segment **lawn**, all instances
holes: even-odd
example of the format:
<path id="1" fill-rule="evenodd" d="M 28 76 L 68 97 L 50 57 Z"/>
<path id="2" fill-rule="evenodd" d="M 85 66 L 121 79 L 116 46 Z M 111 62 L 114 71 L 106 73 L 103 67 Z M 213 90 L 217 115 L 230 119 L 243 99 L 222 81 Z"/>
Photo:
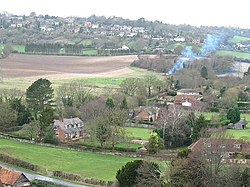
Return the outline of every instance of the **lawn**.
<path id="1" fill-rule="evenodd" d="M 246 37 L 239 36 L 235 36 L 229 40 L 229 42 L 236 43 L 241 43 L 239 42 L 250 40 L 250 38 Z"/>
<path id="2" fill-rule="evenodd" d="M 153 130 L 144 128 L 130 127 L 126 127 L 126 131 L 129 137 L 140 138 L 144 140 L 148 140 L 150 136 L 150 132 L 153 132 L 151 131 Z"/>
<path id="3" fill-rule="evenodd" d="M 240 130 L 230 129 L 226 130 L 227 134 L 234 136 L 232 138 L 236 139 L 240 139 L 245 140 L 250 142 L 250 125 L 249 127 L 250 123 L 245 130 Z"/>
<path id="4" fill-rule="evenodd" d="M 215 53 L 218 55 L 222 55 L 220 56 L 229 55 L 233 56 L 237 58 L 249 59 L 250 61 L 250 53 L 243 52 L 233 51 L 220 50 Z"/>
<path id="5" fill-rule="evenodd" d="M 17 142 L 11 140 L 1 139 L 0 137 L 0 151 L 13 157 L 38 165 L 51 171 L 56 170 L 62 170 L 69 173 L 73 173 L 81 175 L 82 177 L 102 179 L 103 180 L 114 180 L 116 172 L 122 166 L 128 162 L 134 160 L 133 158 L 118 156 L 102 154 L 93 153 L 89 152 L 82 152 L 71 150 L 64 149 L 60 148 L 54 148 Z"/>

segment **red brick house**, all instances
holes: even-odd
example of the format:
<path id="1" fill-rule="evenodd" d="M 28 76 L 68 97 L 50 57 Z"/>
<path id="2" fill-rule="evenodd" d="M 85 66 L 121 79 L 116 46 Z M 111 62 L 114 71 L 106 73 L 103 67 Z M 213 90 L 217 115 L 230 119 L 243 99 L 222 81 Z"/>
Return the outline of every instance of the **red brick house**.
<path id="1" fill-rule="evenodd" d="M 29 187 L 31 186 L 31 182 L 29 180 L 23 173 L 12 170 L 7 168 L 1 167 L 0 168 L 0 186 L 2 185 L 4 187 Z"/>
<path id="2" fill-rule="evenodd" d="M 221 153 L 222 158 L 226 159 L 233 158 L 237 155 L 235 154 L 245 154 L 250 152 L 250 145 L 246 142 L 242 140 L 230 139 L 220 139 L 204 138 L 200 138 L 200 139 L 190 145 L 188 148 L 193 153 L 200 152 L 204 152 L 205 154 L 212 153 Z"/>
<path id="3" fill-rule="evenodd" d="M 78 118 L 64 118 L 60 120 L 54 120 L 54 124 L 53 125 L 55 133 L 61 142 L 72 141 L 79 140 L 79 139 L 84 137 L 85 135 L 86 129 L 85 131 L 84 123 Z"/>
<path id="4" fill-rule="evenodd" d="M 157 120 L 159 111 L 160 110 L 156 107 L 140 107 L 140 111 L 138 113 L 133 119 L 137 121 L 148 121 L 152 122 Z"/>

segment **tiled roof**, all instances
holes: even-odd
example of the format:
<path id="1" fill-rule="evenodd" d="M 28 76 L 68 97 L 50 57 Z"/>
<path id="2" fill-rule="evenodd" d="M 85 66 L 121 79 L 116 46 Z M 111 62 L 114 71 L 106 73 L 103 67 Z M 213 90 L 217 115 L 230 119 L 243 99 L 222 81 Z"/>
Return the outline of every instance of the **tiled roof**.
<path id="1" fill-rule="evenodd" d="M 14 184 L 22 174 L 22 173 L 15 171 L 2 167 L 0 167 L 0 178 L 2 183 L 6 185 L 14 185 Z"/>
<path id="2" fill-rule="evenodd" d="M 64 118 L 61 120 L 54 120 L 54 127 L 60 128 L 64 133 L 69 134 L 74 134 L 76 132 L 82 131 L 84 126 L 84 123 L 78 118 L 72 118 L 66 119 L 68 118 Z M 77 127 L 73 126 L 76 125 L 77 125 Z"/>
<path id="3" fill-rule="evenodd" d="M 250 145 L 246 142 L 244 140 L 230 139 L 224 139 L 206 138 L 200 138 L 200 139 L 193 143 L 188 147 L 191 151 L 197 151 L 205 149 L 208 149 L 208 143 L 210 147 L 210 149 L 215 150 L 221 149 L 222 147 L 223 146 L 226 151 L 230 151 L 234 152 L 234 151 L 245 152 L 249 152 L 250 150 Z M 240 145 L 240 151 L 239 150 L 239 149 L 234 146 L 236 145 Z"/>

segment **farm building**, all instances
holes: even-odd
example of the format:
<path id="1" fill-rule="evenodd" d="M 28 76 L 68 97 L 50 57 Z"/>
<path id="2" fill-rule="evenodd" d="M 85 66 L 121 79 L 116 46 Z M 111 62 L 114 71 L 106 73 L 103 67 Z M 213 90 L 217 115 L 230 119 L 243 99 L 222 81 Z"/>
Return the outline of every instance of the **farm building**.
<path id="1" fill-rule="evenodd" d="M 8 168 L 0 167 L 0 186 L 9 187 L 30 187 L 31 185 L 30 181 L 29 180 L 23 173 L 19 172 L 9 169 Z"/>
<path id="2" fill-rule="evenodd" d="M 159 108 L 155 107 L 140 107 L 140 111 L 138 113 L 133 119 L 137 121 L 147 121 L 152 122 L 157 120 L 159 112 Z"/>
<path id="3" fill-rule="evenodd" d="M 54 120 L 54 124 L 53 125 L 55 133 L 59 139 L 59 140 L 63 142 L 68 141 L 74 141 L 84 137 L 85 135 L 86 129 L 85 131 L 84 123 L 78 118 L 65 118 L 58 120 Z"/>

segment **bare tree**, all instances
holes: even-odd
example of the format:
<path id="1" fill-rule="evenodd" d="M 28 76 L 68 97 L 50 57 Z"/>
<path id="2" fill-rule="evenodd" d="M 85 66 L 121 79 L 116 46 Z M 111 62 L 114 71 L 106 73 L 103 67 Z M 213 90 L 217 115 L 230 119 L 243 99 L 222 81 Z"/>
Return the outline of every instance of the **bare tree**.
<path id="1" fill-rule="evenodd" d="M 132 96 L 135 94 L 138 87 L 139 81 L 137 78 L 128 78 L 124 80 L 121 85 L 122 89 L 123 89 L 124 93 L 129 95 Z"/>
<path id="2" fill-rule="evenodd" d="M 173 137 L 178 134 L 178 135 L 182 136 L 186 136 L 186 132 L 184 131 L 190 131 L 190 129 L 187 129 L 185 124 L 184 121 L 184 115 L 183 111 L 180 106 L 172 105 L 168 108 L 170 109 L 163 108 L 161 109 L 159 118 L 158 123 L 163 132 L 164 146 L 166 147 L 167 145 L 165 144 L 166 136 L 167 135 L 170 137 L 168 141 L 168 146 L 171 147 L 173 142 L 172 141 L 172 137 Z"/>

